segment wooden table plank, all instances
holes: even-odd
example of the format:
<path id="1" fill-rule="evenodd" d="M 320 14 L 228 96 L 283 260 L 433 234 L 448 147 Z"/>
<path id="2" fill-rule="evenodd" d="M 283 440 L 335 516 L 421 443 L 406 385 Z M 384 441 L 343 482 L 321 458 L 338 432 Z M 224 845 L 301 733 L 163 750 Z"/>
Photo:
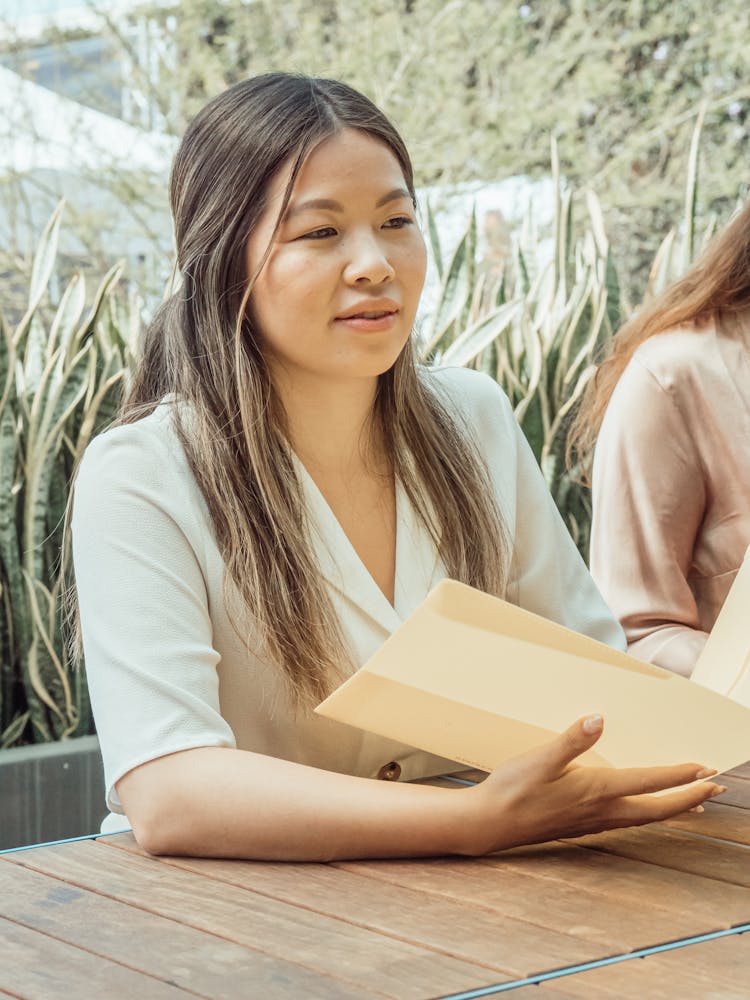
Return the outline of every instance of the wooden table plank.
<path id="1" fill-rule="evenodd" d="M 750 887 L 750 853 L 747 847 L 720 840 L 695 835 L 661 825 L 608 832 L 577 839 L 575 843 L 600 851 L 645 862 L 654 866 L 686 872 L 738 886 Z"/>
<path id="2" fill-rule="evenodd" d="M 233 997 L 253 994 L 280 1000 L 298 996 L 318 1000 L 421 1000 L 458 993 L 750 921 L 750 763 L 727 777 L 728 793 L 701 813 L 654 826 L 505 852 L 489 858 L 295 865 L 195 859 L 153 859 L 143 854 L 129 835 L 41 848 L 0 858 L 0 899 L 10 902 L 12 933 L 0 939 L 15 954 L 9 963 L 0 950 L 0 993 L 29 997 L 172 996 Z M 526 987 L 553 1000 L 587 997 L 658 1000 L 663 997 L 714 998 L 747 998 L 750 973 L 746 943 L 731 950 L 730 941 L 750 941 L 750 934 L 707 943 Z M 72 969 L 69 995 L 44 978 L 51 964 L 53 977 L 59 968 Z M 18 971 L 17 951 L 27 958 L 32 978 L 7 980 L 4 970 Z"/>
<path id="3" fill-rule="evenodd" d="M 202 995 L 231 1000 L 244 995 L 249 982 L 258 995 L 273 996 L 274 1000 L 297 1000 L 301 995 L 339 1000 L 357 1000 L 362 995 L 358 988 L 348 987 L 334 979 L 315 974 L 294 963 L 291 948 L 287 960 L 282 960 L 156 915 L 134 906 L 125 906 L 100 894 L 75 887 L 64 881 L 11 863 L 0 864 L 0 899 L 13 901 L 13 922 L 140 972 Z M 25 982 L 16 965 L 0 966 L 0 985 L 20 989 Z"/>
<path id="4" fill-rule="evenodd" d="M 99 842 L 83 841 L 4 856 L 11 862 L 64 880 L 70 884 L 99 893 L 282 959 L 294 954 L 295 963 L 359 988 L 361 997 L 417 998 L 464 989 L 467 982 L 481 985 L 497 981 L 497 974 L 465 962 L 311 911 L 192 873 L 184 872 L 155 859 L 141 857 L 108 847 Z"/>
<path id="5" fill-rule="evenodd" d="M 525 849 L 472 862 L 450 859 L 423 861 L 345 862 L 336 866 L 418 891 L 494 910 L 546 928 L 554 928 L 604 947 L 600 955 L 632 950 L 680 937 L 722 929 L 750 918 L 750 890 L 648 864 L 560 843 Z"/>
<path id="6" fill-rule="evenodd" d="M 662 825 L 672 829 L 680 829 L 703 836 L 713 837 L 750 847 L 750 808 L 741 808 L 720 802 L 708 802 L 702 815 L 688 814 L 668 820 Z M 747 862 L 750 866 L 750 857 Z"/>
<path id="7" fill-rule="evenodd" d="M 727 790 L 720 795 L 711 805 L 716 805 L 735 806 L 739 809 L 750 809 L 750 778 L 738 778 L 731 775 L 721 774 L 717 780 L 721 781 L 722 785 L 725 785 Z"/>
<path id="8" fill-rule="evenodd" d="M 138 972 L 19 924 L 0 916 L 0 975 L 6 988 L 27 1000 L 101 1000 L 105 997 L 146 997 L 150 1000 L 184 1000 L 198 995 L 152 977 Z"/>
<path id="9" fill-rule="evenodd" d="M 672 1000 L 679 997 L 688 1000 L 747 1000 L 750 990 L 750 933 L 687 946 L 639 959 L 634 959 L 548 981 L 545 985 L 553 996 L 558 990 L 567 998 L 618 1000 Z M 523 989 L 507 991 L 522 1000 Z M 535 997 L 534 987 L 522 988 Z"/>
<path id="10" fill-rule="evenodd" d="M 689 914 L 699 926 L 703 921 L 716 926 L 708 929 L 723 929 L 746 920 L 750 903 L 750 889 L 693 873 L 654 865 L 648 855 L 641 860 L 615 854 L 618 843 L 629 844 L 629 831 L 620 831 L 609 839 L 610 852 L 606 853 L 568 841 L 526 847 L 483 859 L 483 863 L 491 865 L 519 865 L 523 871 L 530 865 L 543 878 L 563 881 L 603 895 L 609 903 L 643 906 L 645 900 L 662 910 Z M 604 837 L 591 838 L 595 844 L 600 844 Z M 653 832 L 657 827 L 646 828 Z"/>
<path id="11" fill-rule="evenodd" d="M 541 955 L 553 965 L 566 965 L 591 957 L 592 937 L 582 939 L 526 920 L 522 907 L 515 918 L 506 917 L 496 906 L 454 900 L 368 877 L 357 871 L 358 862 L 349 870 L 327 865 L 222 861 L 212 859 L 171 858 L 162 860 L 176 867 L 261 893 L 412 944 L 481 965 L 494 972 L 496 979 L 525 977 L 537 970 Z M 471 873 L 486 881 L 487 871 L 476 862 L 458 862 L 457 881 L 469 878 Z M 616 946 L 616 929 L 612 926 L 610 935 L 593 944 L 597 954 L 609 954 Z M 109 845 L 132 851 L 140 850 L 129 834 L 107 840 Z M 527 910 L 530 889 L 526 879 Z"/>
<path id="12" fill-rule="evenodd" d="M 731 774 L 719 776 L 718 781 L 727 787 L 727 791 L 720 796 L 713 804 L 718 804 L 731 805 L 748 810 L 750 810 L 750 778 L 742 778 Z"/>
<path id="13" fill-rule="evenodd" d="M 750 759 L 748 762 L 735 768 L 730 771 L 726 772 L 726 776 L 737 777 L 750 780 Z M 720 776 L 724 778 L 724 775 Z"/>

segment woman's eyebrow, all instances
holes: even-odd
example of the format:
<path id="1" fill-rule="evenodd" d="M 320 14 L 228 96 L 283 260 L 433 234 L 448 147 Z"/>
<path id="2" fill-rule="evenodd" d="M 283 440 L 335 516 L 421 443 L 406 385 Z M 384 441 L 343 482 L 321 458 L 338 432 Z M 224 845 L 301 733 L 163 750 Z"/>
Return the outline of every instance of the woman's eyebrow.
<path id="1" fill-rule="evenodd" d="M 309 199 L 301 202 L 290 204 L 284 214 L 283 221 L 287 221 L 297 215 L 309 210 L 327 210 L 340 212 L 344 210 L 344 205 L 332 199 L 319 198 L 315 199 Z M 403 199 L 411 200 L 411 195 L 406 188 L 396 188 L 379 198 L 374 207 L 379 208 L 392 201 Z"/>

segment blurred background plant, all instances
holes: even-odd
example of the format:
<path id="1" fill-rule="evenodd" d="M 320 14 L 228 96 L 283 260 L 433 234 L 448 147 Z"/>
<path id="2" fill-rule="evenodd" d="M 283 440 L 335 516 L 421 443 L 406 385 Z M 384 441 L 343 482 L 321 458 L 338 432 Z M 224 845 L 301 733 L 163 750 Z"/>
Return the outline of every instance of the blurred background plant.
<path id="1" fill-rule="evenodd" d="M 70 203 L 59 259 L 69 270 L 101 275 L 121 256 L 128 256 L 128 276 L 145 296 L 159 298 L 169 274 L 170 229 L 164 192 L 173 144 L 197 109 L 225 86 L 254 73 L 281 68 L 343 78 L 373 97 L 398 124 L 413 155 L 419 185 L 487 184 L 518 176 L 534 180 L 549 174 L 549 135 L 556 136 L 561 174 L 576 188 L 590 186 L 597 191 L 622 290 L 633 302 L 642 299 L 655 251 L 679 213 L 685 152 L 700 108 L 705 105 L 704 150 L 713 167 L 705 178 L 699 214 L 727 216 L 737 197 L 748 194 L 747 151 L 750 134 L 750 97 L 746 45 L 750 30 L 750 6 L 743 0 L 711 5 L 699 0 L 555 0 L 503 4 L 493 0 L 231 0 L 0 0 L 0 281 L 30 267 L 30 243 L 63 193 Z M 11 76 L 29 87 L 13 86 Z"/>
<path id="2" fill-rule="evenodd" d="M 32 268 L 25 313 L 14 330 L 0 318 L 0 748 L 88 734 L 93 731 L 84 673 L 71 667 L 61 636 L 61 548 L 65 511 L 73 468 L 92 436 L 113 419 L 131 362 L 135 312 L 116 293 L 120 267 L 109 270 L 89 302 L 83 277 L 74 274 L 53 307 L 47 290 L 55 275 L 55 261 L 63 209 L 61 204 L 51 217 L 39 241 Z"/>
<path id="3" fill-rule="evenodd" d="M 585 388 L 610 339 L 633 309 L 623 290 L 599 199 L 591 188 L 576 191 L 562 181 L 557 143 L 551 140 L 551 165 L 556 195 L 551 239 L 540 239 L 530 212 L 514 239 L 501 271 L 489 267 L 478 240 L 476 219 L 473 215 L 452 253 L 446 256 L 432 210 L 427 208 L 426 229 L 439 280 L 437 300 L 421 331 L 421 353 L 424 360 L 445 365 L 470 366 L 493 376 L 508 394 L 520 425 L 540 465 L 557 507 L 584 558 L 588 559 L 591 506 L 590 491 L 579 483 L 580 469 L 566 467 L 567 432 Z M 716 217 L 710 215 L 698 235 L 696 214 L 700 144 L 704 115 L 700 112 L 691 139 L 682 217 L 661 241 L 649 270 L 646 300 L 682 273 L 715 229 Z M 575 207 L 583 214 L 579 224 L 573 215 Z"/>

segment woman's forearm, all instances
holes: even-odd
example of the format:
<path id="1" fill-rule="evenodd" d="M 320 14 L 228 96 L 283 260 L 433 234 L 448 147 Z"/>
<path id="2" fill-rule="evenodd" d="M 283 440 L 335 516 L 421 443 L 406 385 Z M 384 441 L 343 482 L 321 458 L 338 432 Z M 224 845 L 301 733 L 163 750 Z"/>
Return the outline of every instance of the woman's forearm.
<path id="1" fill-rule="evenodd" d="M 219 748 L 192 749 L 151 761 L 127 773 L 116 786 L 139 843 L 151 853 L 275 860 L 319 861 L 356 858 L 380 858 L 489 853 L 509 847 L 658 821 L 696 807 L 726 789 L 713 783 L 692 784 L 715 773 L 697 763 L 661 767 L 620 769 L 575 766 L 576 759 L 598 741 L 604 723 L 598 715 L 580 720 L 547 743 L 502 764 L 477 787 L 446 788 L 386 782 L 333 773 L 250 752 Z M 658 798 L 649 793 L 686 786 Z"/>
<path id="2" fill-rule="evenodd" d="M 118 791 L 138 841 L 150 853 L 281 860 L 319 861 L 360 857 L 408 857 L 472 852 L 471 825 L 466 822 L 473 805 L 464 789 L 379 781 L 339 774 L 245 751 L 220 748 L 199 748 L 160 758 L 133 770 L 118 782 Z"/>

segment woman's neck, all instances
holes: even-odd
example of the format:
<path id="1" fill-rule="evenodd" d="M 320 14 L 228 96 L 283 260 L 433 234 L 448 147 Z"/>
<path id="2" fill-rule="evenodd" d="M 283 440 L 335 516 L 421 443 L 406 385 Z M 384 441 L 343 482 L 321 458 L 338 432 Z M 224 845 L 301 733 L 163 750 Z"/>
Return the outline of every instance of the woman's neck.
<path id="1" fill-rule="evenodd" d="M 347 477 L 362 471 L 364 465 L 382 470 L 382 449 L 373 437 L 372 419 L 378 379 L 362 379 L 342 381 L 334 384 L 311 378 L 307 380 L 295 379 L 293 383 L 282 376 L 274 379 L 285 412 L 290 442 L 297 456 L 313 476 L 317 473 Z"/>

